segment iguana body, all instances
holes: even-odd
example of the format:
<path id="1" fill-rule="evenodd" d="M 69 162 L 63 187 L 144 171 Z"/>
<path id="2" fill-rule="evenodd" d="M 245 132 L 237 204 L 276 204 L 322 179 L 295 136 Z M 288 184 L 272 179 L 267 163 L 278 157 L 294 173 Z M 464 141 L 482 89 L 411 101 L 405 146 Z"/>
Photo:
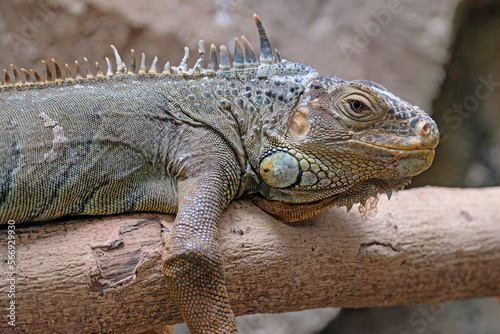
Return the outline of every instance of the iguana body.
<path id="1" fill-rule="evenodd" d="M 148 74 L 142 65 L 138 74 L 134 73 L 135 63 L 128 72 L 117 53 L 117 71 L 62 80 L 58 65 L 54 82 L 49 70 L 47 82 L 22 82 L 16 70 L 13 84 L 8 76 L 0 94 L 0 223 L 42 221 L 70 215 L 101 215 L 132 211 L 153 211 L 177 214 L 163 267 L 169 288 L 192 333 L 237 333 L 224 284 L 220 252 L 216 241 L 217 221 L 232 198 L 248 194 L 263 209 L 288 221 L 305 219 L 331 206 L 349 206 L 381 193 L 387 193 L 408 183 L 411 177 L 430 167 L 438 140 L 437 125 L 421 110 L 399 99 L 377 84 L 365 81 L 348 82 L 337 78 L 320 76 L 311 67 L 274 58 L 265 31 L 255 16 L 261 40 L 260 64 L 245 38 L 236 42 L 234 63 L 230 68 L 226 48 L 221 46 L 219 70 L 215 70 L 217 56 L 213 45 L 208 68 L 203 68 L 203 46 L 200 42 L 200 60 L 188 71 L 185 58 L 180 66 L 171 70 L 167 64 L 162 75 L 156 72 L 156 60 Z"/>

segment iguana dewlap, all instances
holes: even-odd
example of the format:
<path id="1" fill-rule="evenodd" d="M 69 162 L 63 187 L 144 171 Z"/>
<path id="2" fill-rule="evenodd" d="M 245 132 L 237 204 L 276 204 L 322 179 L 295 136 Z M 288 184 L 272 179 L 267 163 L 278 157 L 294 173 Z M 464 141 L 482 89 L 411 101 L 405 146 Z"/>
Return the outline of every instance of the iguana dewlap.
<path id="1" fill-rule="evenodd" d="M 42 81 L 36 72 L 18 71 L 14 67 L 10 75 L 5 70 L 5 84 L 0 87 L 0 223 L 45 221 L 69 215 L 103 215 L 134 211 L 152 211 L 177 214 L 163 267 L 169 289 L 192 333 L 237 333 L 224 282 L 220 251 L 216 240 L 217 224 L 222 213 L 233 198 L 248 195 L 264 210 L 286 221 L 298 221 L 312 216 L 331 206 L 350 206 L 374 196 L 400 188 L 431 165 L 439 136 L 436 124 L 425 112 L 395 96 L 378 84 L 364 80 L 346 81 L 335 77 L 321 76 L 311 67 L 283 60 L 277 52 L 275 56 L 260 20 L 254 16 L 259 31 L 261 47 L 259 60 L 245 37 L 235 40 L 234 62 L 230 65 L 227 48 L 211 46 L 208 65 L 204 64 L 205 47 L 200 41 L 198 62 L 188 69 L 188 49 L 180 66 L 172 67 L 167 63 L 162 71 L 157 69 L 157 58 L 147 72 L 144 63 L 144 54 L 137 72 L 134 60 L 128 68 L 114 49 L 118 68 L 114 71 L 108 59 L 108 73 L 103 73 L 98 65 L 96 75 L 89 68 L 84 76 L 77 61 L 75 77 L 67 64 L 65 80 L 56 61 L 54 77 L 47 63 L 47 81 Z"/>

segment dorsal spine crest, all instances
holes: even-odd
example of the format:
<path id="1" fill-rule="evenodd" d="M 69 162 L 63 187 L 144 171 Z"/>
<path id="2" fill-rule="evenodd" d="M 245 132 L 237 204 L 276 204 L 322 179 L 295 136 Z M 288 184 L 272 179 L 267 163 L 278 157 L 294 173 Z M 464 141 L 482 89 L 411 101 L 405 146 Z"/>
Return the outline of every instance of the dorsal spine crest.
<path id="1" fill-rule="evenodd" d="M 252 46 L 243 35 L 241 39 L 235 38 L 235 46 L 234 57 L 232 67 L 229 61 L 229 54 L 225 45 L 220 46 L 218 56 L 216 46 L 212 44 L 210 48 L 210 58 L 206 67 L 204 65 L 205 46 L 203 40 L 199 41 L 198 50 L 199 56 L 193 68 L 188 68 L 189 48 L 185 46 L 185 52 L 179 66 L 170 66 L 170 62 L 166 62 L 162 72 L 158 72 L 158 57 L 154 59 L 148 71 L 146 67 L 146 55 L 142 53 L 140 66 L 136 74 L 136 63 L 135 50 L 131 49 L 131 56 L 132 60 L 129 67 L 123 62 L 117 49 L 111 45 L 116 61 L 116 70 L 114 70 L 110 59 L 105 57 L 107 68 L 105 74 L 98 61 L 96 64 L 95 75 L 88 59 L 83 57 L 87 74 L 83 75 L 79 62 L 75 60 L 76 77 L 72 77 L 70 66 L 65 62 L 65 74 L 64 79 L 60 66 L 53 58 L 54 73 L 46 61 L 42 61 L 45 66 L 46 78 L 44 82 L 35 70 L 31 70 L 35 78 L 35 83 L 27 70 L 21 69 L 25 76 L 25 81 L 21 78 L 16 68 L 11 64 L 14 80 L 14 84 L 8 71 L 4 69 L 4 84 L 0 83 L 0 92 L 13 87 L 19 90 L 30 88 L 37 88 L 53 86 L 71 85 L 77 83 L 90 82 L 104 80 L 123 75 L 127 76 L 164 77 L 180 76 L 185 78 L 217 75 L 220 72 L 234 71 L 237 73 L 248 68 L 259 68 L 261 73 L 266 72 L 265 67 L 273 64 L 282 65 L 282 59 L 278 52 L 276 63 L 267 34 L 258 16 L 254 14 L 254 18 L 259 34 L 261 51 L 259 61 Z M 219 68 L 217 69 L 218 57 L 219 61 Z"/>

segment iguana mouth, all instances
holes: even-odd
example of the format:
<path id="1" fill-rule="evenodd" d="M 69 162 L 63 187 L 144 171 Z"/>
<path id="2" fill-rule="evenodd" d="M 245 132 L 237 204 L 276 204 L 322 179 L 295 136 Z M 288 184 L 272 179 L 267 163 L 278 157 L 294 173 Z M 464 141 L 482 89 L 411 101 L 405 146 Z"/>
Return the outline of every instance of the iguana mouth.
<path id="1" fill-rule="evenodd" d="M 430 147 L 423 147 L 423 144 L 421 142 L 411 143 L 406 142 L 398 146 L 385 144 L 387 143 L 377 144 L 371 143 L 359 140 L 352 139 L 351 142 L 358 148 L 365 150 L 369 148 L 371 152 L 371 149 L 380 150 L 387 150 L 396 152 L 407 151 L 417 153 L 422 152 L 434 152 L 434 148 L 435 148 L 437 144 Z M 356 146 L 361 144 L 361 147 Z"/>
<path id="2" fill-rule="evenodd" d="M 435 151 L 434 147 L 422 147 L 422 143 L 417 143 L 410 145 L 406 145 L 403 147 L 398 147 L 380 144 L 380 145 L 365 142 L 357 140 L 351 140 L 353 147 L 360 152 L 363 152 L 379 159 L 383 160 L 382 165 L 386 168 L 393 170 L 397 173 L 397 175 L 410 177 L 416 175 L 430 167 L 433 161 L 435 155 Z"/>

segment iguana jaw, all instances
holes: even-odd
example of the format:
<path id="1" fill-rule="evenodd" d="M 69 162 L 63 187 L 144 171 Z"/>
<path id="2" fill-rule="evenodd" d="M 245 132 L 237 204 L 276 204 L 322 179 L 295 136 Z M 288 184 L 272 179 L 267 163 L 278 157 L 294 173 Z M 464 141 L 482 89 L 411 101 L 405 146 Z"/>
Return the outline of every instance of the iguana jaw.
<path id="1" fill-rule="evenodd" d="M 342 193 L 333 195 L 329 197 L 306 203 L 301 202 L 297 203 L 266 199 L 264 195 L 258 194 L 249 195 L 252 201 L 263 210 L 278 217 L 283 221 L 289 223 L 304 220 L 312 217 L 331 207 L 338 206 L 346 206 L 350 210 L 353 205 L 360 202 L 363 206 L 370 197 L 377 197 L 382 193 L 387 193 L 390 199 L 392 191 L 400 189 L 412 181 L 408 176 L 407 178 L 384 180 L 373 179 L 353 186 L 349 191 Z"/>
<path id="2" fill-rule="evenodd" d="M 386 161 L 387 167 L 391 167 L 402 176 L 414 176 L 429 168 L 433 161 L 435 153 L 434 148 L 424 148 L 416 144 L 402 148 L 386 145 L 378 145 L 357 140 L 350 140 L 349 145 L 354 149 L 358 149 L 370 154 L 374 157 L 383 157 Z"/>

